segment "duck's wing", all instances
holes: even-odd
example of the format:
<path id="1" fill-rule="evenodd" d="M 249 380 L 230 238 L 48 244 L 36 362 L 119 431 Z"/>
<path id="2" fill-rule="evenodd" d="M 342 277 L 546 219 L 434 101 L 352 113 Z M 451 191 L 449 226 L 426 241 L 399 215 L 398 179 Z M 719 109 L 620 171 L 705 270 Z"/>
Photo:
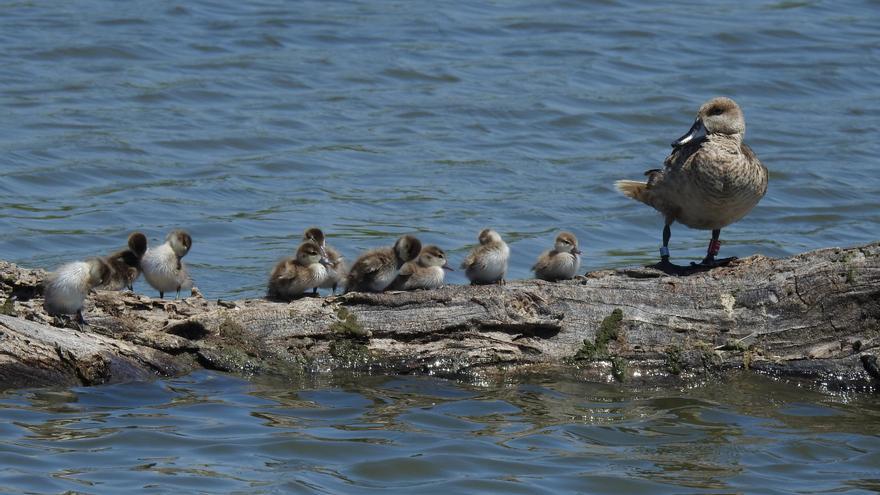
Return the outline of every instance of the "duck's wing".
<path id="1" fill-rule="evenodd" d="M 277 298 L 282 296 L 295 282 L 299 276 L 296 263 L 295 258 L 289 257 L 278 262 L 270 275 L 267 294 L 271 298 Z"/>
<path id="2" fill-rule="evenodd" d="M 533 266 L 531 270 L 536 273 L 538 273 L 547 269 L 552 261 L 553 251 L 546 251 L 540 255 L 536 262 Z"/>
<path id="3" fill-rule="evenodd" d="M 378 249 L 366 253 L 357 259 L 349 272 L 349 280 L 355 287 L 362 284 L 367 285 L 372 283 L 383 267 L 395 263 L 393 252 L 389 249 Z"/>
<path id="4" fill-rule="evenodd" d="M 485 269 L 485 251 L 490 247 L 486 245 L 479 245 L 474 247 L 459 267 L 466 270 L 472 267 L 479 269 Z"/>
<path id="5" fill-rule="evenodd" d="M 740 149 L 743 159 L 750 165 L 759 167 L 760 171 L 761 187 L 761 196 L 765 195 L 767 189 L 769 176 L 769 172 L 767 168 L 758 158 L 751 148 L 746 144 L 742 142 Z"/>
<path id="6" fill-rule="evenodd" d="M 344 257 L 335 249 L 329 245 L 325 245 L 325 252 L 328 260 L 333 268 L 337 268 L 339 266 L 343 263 Z"/>

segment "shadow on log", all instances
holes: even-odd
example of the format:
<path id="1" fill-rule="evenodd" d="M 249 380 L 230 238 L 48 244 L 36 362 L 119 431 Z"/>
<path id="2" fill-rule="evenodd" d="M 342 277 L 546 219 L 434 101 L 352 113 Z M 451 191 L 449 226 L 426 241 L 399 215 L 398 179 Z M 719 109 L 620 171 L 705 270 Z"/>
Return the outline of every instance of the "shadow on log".
<path id="1" fill-rule="evenodd" d="M 755 255 L 714 270 L 674 277 L 648 267 L 597 271 L 567 282 L 551 283 L 535 280 L 515 281 L 503 286 L 449 286 L 439 290 L 374 294 L 354 293 L 336 297 L 300 299 L 289 304 L 264 300 L 208 301 L 198 295 L 180 300 L 160 300 L 132 293 L 100 292 L 90 297 L 86 307 L 91 326 L 83 330 L 57 327 L 42 309 L 40 282 L 46 273 L 0 261 L 0 384 L 5 387 L 93 384 L 177 375 L 200 367 L 245 374 L 269 373 L 282 375 L 343 370 L 374 373 L 416 373 L 446 376 L 508 376 L 524 373 L 564 372 L 588 380 L 649 384 L 719 374 L 734 369 L 748 369 L 777 376 L 798 377 L 832 388 L 869 388 L 878 378 L 877 348 L 880 343 L 880 243 L 848 249 L 823 249 L 780 260 Z"/>

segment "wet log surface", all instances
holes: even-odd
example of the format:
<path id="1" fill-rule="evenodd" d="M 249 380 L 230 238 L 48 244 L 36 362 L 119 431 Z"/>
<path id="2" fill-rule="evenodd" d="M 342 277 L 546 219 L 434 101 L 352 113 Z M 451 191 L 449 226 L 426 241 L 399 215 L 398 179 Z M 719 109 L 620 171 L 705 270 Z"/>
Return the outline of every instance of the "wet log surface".
<path id="1" fill-rule="evenodd" d="M 597 271 L 570 281 L 551 283 L 535 280 L 513 281 L 501 286 L 450 286 L 437 290 L 299 299 L 290 303 L 263 300 L 209 301 L 197 294 L 180 300 L 164 300 L 128 292 L 97 292 L 86 302 L 87 328 L 61 327 L 43 311 L 40 282 L 46 273 L 0 261 L 0 387 L 94 384 L 182 374 L 200 367 L 246 374 L 270 373 L 279 375 L 346 370 L 357 372 L 437 374 L 443 376 L 514 376 L 519 373 L 562 372 L 588 380 L 654 384 L 666 381 L 716 376 L 735 368 L 786 377 L 795 377 L 832 387 L 873 387 L 879 378 L 877 357 L 880 343 L 880 243 L 848 249 L 828 248 L 778 260 L 755 255 L 721 268 L 674 277 L 648 267 Z"/>

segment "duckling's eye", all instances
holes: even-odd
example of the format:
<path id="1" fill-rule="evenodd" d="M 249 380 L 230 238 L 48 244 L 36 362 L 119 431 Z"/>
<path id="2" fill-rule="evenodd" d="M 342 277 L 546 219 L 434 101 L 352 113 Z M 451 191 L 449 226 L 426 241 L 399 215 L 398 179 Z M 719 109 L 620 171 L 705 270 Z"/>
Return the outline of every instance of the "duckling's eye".
<path id="1" fill-rule="evenodd" d="M 709 114 L 710 116 L 714 116 L 722 114 L 725 111 L 720 107 L 712 107 L 714 108 L 710 109 Z"/>

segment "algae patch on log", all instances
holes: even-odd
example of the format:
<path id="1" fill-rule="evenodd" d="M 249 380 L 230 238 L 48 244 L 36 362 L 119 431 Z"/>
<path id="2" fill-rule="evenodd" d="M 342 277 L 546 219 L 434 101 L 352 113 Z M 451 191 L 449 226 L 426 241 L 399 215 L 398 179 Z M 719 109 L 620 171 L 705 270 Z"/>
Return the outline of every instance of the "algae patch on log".
<path id="1" fill-rule="evenodd" d="M 610 341 L 618 339 L 622 325 L 623 313 L 621 309 L 617 308 L 607 317 L 603 319 L 598 330 L 597 330 L 594 342 L 590 342 L 587 338 L 583 341 L 583 345 L 573 357 L 573 361 L 591 361 L 609 359 L 608 344 Z"/>
<path id="2" fill-rule="evenodd" d="M 619 341 L 621 334 L 623 315 L 622 309 L 614 309 L 611 314 L 603 319 L 598 329 L 594 340 L 585 339 L 581 347 L 575 355 L 568 359 L 569 363 L 576 364 L 581 362 L 610 361 L 611 365 L 611 373 L 615 380 L 624 381 L 627 375 L 628 363 L 623 357 L 611 355 L 608 348 L 610 341 Z"/>
<path id="3" fill-rule="evenodd" d="M 369 330 L 365 330 L 362 325 L 358 322 L 356 316 L 345 308 L 339 307 L 336 313 L 338 320 L 331 324 L 330 330 L 335 333 L 344 336 L 351 336 L 361 338 L 367 338 L 371 337 L 371 333 Z"/>

